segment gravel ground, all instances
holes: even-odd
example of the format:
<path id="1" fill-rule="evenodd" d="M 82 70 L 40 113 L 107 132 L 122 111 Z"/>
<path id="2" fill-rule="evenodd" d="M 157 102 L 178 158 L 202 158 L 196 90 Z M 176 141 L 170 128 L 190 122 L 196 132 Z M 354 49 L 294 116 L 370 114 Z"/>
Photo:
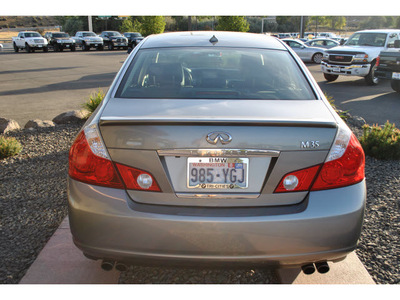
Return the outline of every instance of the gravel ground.
<path id="1" fill-rule="evenodd" d="M 25 130 L 6 134 L 15 137 L 23 144 L 23 152 L 17 156 L 0 161 L 0 283 L 18 283 L 56 229 L 67 214 L 67 204 L 66 185 L 68 150 L 81 125 L 59 125 L 54 128 L 35 130 Z M 358 249 L 355 251 L 375 281 L 380 284 L 394 284 L 400 282 L 400 265 L 398 253 L 400 253 L 400 198 L 400 161 L 380 161 L 367 157 L 366 162 L 366 169 L 368 196 L 364 227 Z M 132 266 L 127 271 L 121 273 L 120 283 L 276 283 L 277 279 L 271 270 L 256 269 L 236 270 L 143 267 Z"/>

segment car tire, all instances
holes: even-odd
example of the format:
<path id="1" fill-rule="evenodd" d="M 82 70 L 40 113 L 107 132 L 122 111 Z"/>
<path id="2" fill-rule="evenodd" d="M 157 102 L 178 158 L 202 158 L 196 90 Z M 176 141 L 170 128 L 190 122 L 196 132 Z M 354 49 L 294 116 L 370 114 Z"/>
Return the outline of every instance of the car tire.
<path id="1" fill-rule="evenodd" d="M 101 45 L 97 47 L 98 52 L 99 51 L 103 51 L 104 50 L 104 46 L 102 45 Z"/>
<path id="2" fill-rule="evenodd" d="M 25 51 L 28 53 L 32 52 L 32 51 L 29 45 L 26 43 L 25 46 Z"/>
<path id="3" fill-rule="evenodd" d="M 90 48 L 85 44 L 87 43 L 83 43 L 82 46 L 82 50 L 85 51 L 89 51 Z"/>
<path id="4" fill-rule="evenodd" d="M 114 46 L 112 42 L 111 41 L 108 45 L 108 50 L 114 50 Z"/>
<path id="5" fill-rule="evenodd" d="M 371 66 L 370 72 L 364 77 L 365 81 L 368 86 L 373 86 L 378 84 L 379 82 L 379 78 L 375 76 L 375 72 L 376 68 L 375 61 L 374 61 Z"/>
<path id="6" fill-rule="evenodd" d="M 336 79 L 340 76 L 338 75 L 324 73 L 324 77 L 327 81 L 332 82 L 336 80 L 338 80 Z"/>
<path id="7" fill-rule="evenodd" d="M 74 45 L 72 45 L 70 49 L 71 49 L 72 53 L 73 52 L 76 50 L 76 46 Z"/>
<path id="8" fill-rule="evenodd" d="M 321 53 L 315 53 L 312 57 L 312 61 L 317 64 L 320 64 L 322 60 L 323 56 L 323 54 Z"/>
<path id="9" fill-rule="evenodd" d="M 399 93 L 400 93 L 400 80 L 391 80 L 391 86 L 393 90 Z"/>
<path id="10" fill-rule="evenodd" d="M 18 53 L 19 52 L 19 48 L 17 47 L 15 43 L 14 44 L 13 42 L 14 52 Z"/>
<path id="11" fill-rule="evenodd" d="M 43 52 L 48 52 L 48 47 L 43 47 Z"/>

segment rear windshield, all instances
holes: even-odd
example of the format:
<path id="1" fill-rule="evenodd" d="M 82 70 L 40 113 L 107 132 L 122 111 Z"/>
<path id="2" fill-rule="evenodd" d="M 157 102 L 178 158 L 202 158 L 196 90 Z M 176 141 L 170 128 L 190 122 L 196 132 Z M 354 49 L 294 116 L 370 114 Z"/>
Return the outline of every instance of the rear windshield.
<path id="1" fill-rule="evenodd" d="M 117 98 L 150 98 L 158 99 L 162 98 L 187 99 L 252 99 L 307 100 L 316 99 L 309 84 L 297 64 L 287 51 L 263 49 L 205 48 L 162 48 L 158 49 L 143 49 L 138 51 L 127 71 L 116 93 Z"/>

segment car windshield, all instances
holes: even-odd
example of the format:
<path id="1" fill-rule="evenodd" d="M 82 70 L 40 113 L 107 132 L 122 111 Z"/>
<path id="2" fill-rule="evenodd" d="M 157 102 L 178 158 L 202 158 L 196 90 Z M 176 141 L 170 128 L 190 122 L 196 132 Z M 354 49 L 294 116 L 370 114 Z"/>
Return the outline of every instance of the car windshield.
<path id="1" fill-rule="evenodd" d="M 90 32 L 89 32 L 82 33 L 82 36 L 87 37 L 95 37 L 96 35 L 94 33 Z"/>
<path id="2" fill-rule="evenodd" d="M 368 46 L 383 47 L 385 44 L 386 39 L 387 35 L 386 33 L 354 33 L 349 39 L 346 43 L 345 45 L 354 46 Z"/>
<path id="3" fill-rule="evenodd" d="M 182 48 L 144 49 L 138 51 L 130 65 L 116 93 L 117 98 L 151 98 L 158 99 L 162 98 L 185 99 L 277 99 L 282 100 L 315 99 L 315 96 L 299 67 L 288 52 L 279 50 L 238 48 L 215 48 L 211 49 L 203 48 L 190 47 Z"/>
<path id="4" fill-rule="evenodd" d="M 34 33 L 25 33 L 25 37 L 40 37 L 42 36 L 38 33 L 32 32 Z"/>
<path id="5" fill-rule="evenodd" d="M 109 32 L 108 35 L 111 36 L 120 36 L 122 35 L 118 32 Z"/>
<path id="6" fill-rule="evenodd" d="M 53 33 L 53 37 L 58 38 L 67 38 L 70 36 L 66 33 L 55 33 L 54 35 Z"/>

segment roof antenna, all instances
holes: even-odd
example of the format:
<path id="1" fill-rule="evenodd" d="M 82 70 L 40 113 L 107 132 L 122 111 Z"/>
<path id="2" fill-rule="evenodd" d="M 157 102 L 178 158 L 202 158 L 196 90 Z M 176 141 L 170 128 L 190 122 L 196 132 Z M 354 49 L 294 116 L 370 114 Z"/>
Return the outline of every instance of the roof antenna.
<path id="1" fill-rule="evenodd" d="M 211 44 L 212 43 L 214 46 L 218 41 L 218 40 L 215 36 L 214 34 L 213 37 L 209 40 Z"/>

